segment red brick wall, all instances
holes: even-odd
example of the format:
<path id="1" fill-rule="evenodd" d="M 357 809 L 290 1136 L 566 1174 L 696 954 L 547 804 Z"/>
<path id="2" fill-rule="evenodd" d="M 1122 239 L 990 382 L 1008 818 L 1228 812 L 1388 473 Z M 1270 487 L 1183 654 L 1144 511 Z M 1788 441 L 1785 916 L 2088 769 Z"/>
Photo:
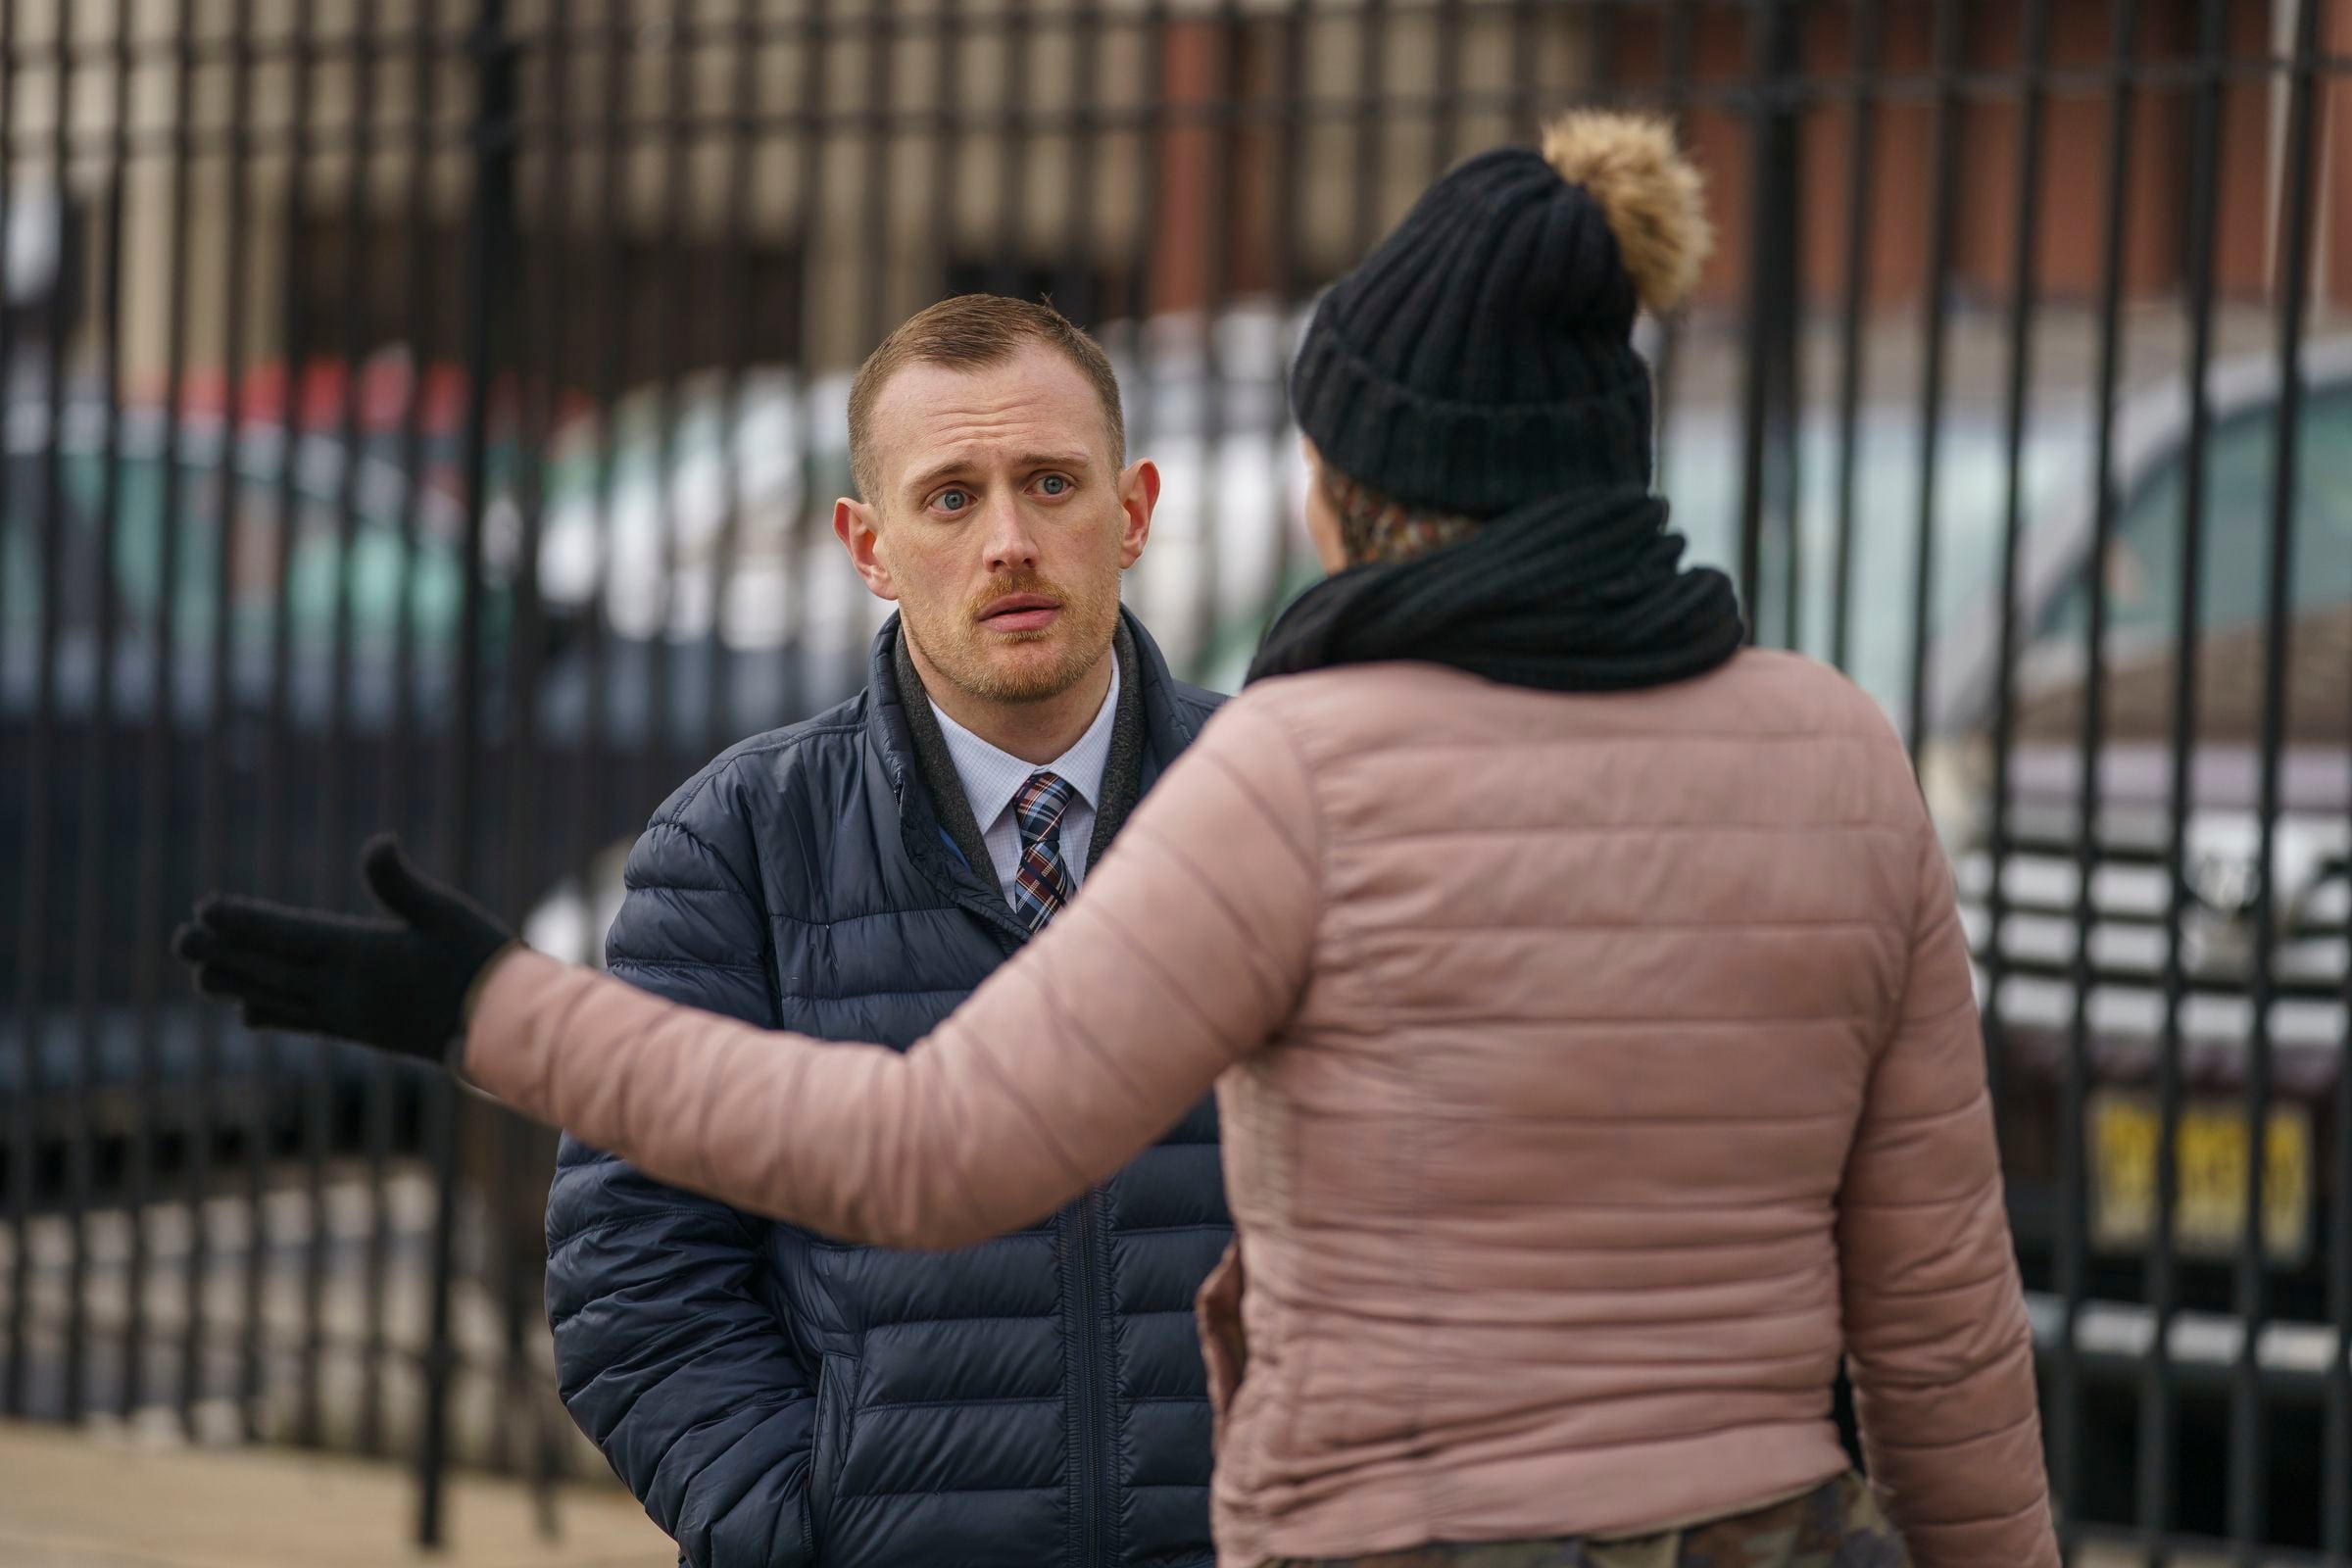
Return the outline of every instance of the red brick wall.
<path id="1" fill-rule="evenodd" d="M 2056 0 L 2049 48 L 2057 81 L 2045 99 L 2035 260 L 2038 290 L 2051 299 L 2092 297 L 2099 286 L 2104 246 L 2111 99 L 2105 76 L 2110 51 L 2108 0 Z M 2022 121 L 2015 76 L 2023 54 L 2024 0 L 1967 0 L 1965 72 L 1979 87 L 1958 104 L 1953 287 L 1989 296 L 2009 290 L 2019 208 L 2017 181 Z M 1867 280 L 1873 299 L 1892 305 L 1916 299 L 1925 282 L 1933 187 L 1933 107 L 1927 100 L 1934 12 L 1927 0 L 1889 0 L 1883 21 L 1881 74 L 1889 90 L 1874 107 Z M 2175 78 L 2194 59 L 2201 0 L 2162 0 L 2143 7 L 2138 61 L 2167 68 L 2133 91 L 2130 182 L 2126 206 L 2125 289 L 2137 297 L 2179 288 L 2187 260 L 2183 234 L 2196 110 L 2191 84 Z M 1805 72 L 1830 87 L 1805 113 L 1800 130 L 1802 260 L 1809 287 L 1824 295 L 1845 288 L 1845 233 L 1850 198 L 1851 113 L 1841 89 L 1854 71 L 1848 6 L 1812 6 L 1805 20 Z M 1749 30 L 1733 8 L 1701 6 L 1687 137 L 1710 174 L 1724 245 L 1704 287 L 1718 298 L 1738 298 L 1749 246 L 1750 122 L 1723 94 L 1753 74 Z M 2232 70 L 2224 93 L 2216 258 L 2216 285 L 2229 297 L 2266 297 L 2272 285 L 2273 86 L 2284 77 Z M 2352 298 L 2352 81 L 2323 77 L 2325 270 L 2321 284 L 2336 299 Z M 2262 0 L 2231 0 L 2230 55 L 2248 64 L 2272 53 L 2270 6 Z M 1647 17 L 1628 24 L 1624 71 L 1629 81 L 1653 88 L 1662 82 L 1659 26 Z M 2327 0 L 2333 48 L 2352 44 L 2352 0 Z"/>
<path id="2" fill-rule="evenodd" d="M 2110 0 L 2053 0 L 2041 173 L 2035 208 L 2037 290 L 2052 301 L 2091 299 L 2101 283 L 2110 159 Z M 1954 0 L 1964 6 L 1966 93 L 1957 102 L 1952 287 L 1963 295 L 2001 297 L 2012 287 L 2022 116 L 2017 94 L 2026 0 Z M 2137 59 L 2147 72 L 2133 90 L 2124 277 L 2129 296 L 2161 297 L 2181 286 L 2188 258 L 2184 239 L 2197 99 L 2183 69 L 2194 62 L 2203 0 L 2152 0 L 2142 5 Z M 1875 303 L 1895 307 L 1917 300 L 1925 284 L 1934 182 L 1930 80 L 1933 0 L 1884 0 L 1880 97 L 1874 104 L 1866 284 Z M 1159 142 L 1154 307 L 1166 310 L 1199 303 L 1209 281 L 1200 214 L 1226 191 L 1227 288 L 1262 284 L 1271 135 L 1251 128 L 1237 133 L 1231 172 L 1219 172 L 1220 138 L 1201 125 L 1169 129 Z M 2228 0 L 2231 72 L 2224 92 L 2216 238 L 2216 285 L 2226 297 L 2267 298 L 2273 284 L 2274 90 L 2284 75 L 2242 69 L 2272 53 L 2270 0 Z M 1707 173 L 1723 241 L 1701 292 L 1724 301 L 1740 297 L 1750 249 L 1751 116 L 1734 95 L 1754 74 L 1748 4 L 1707 0 L 1690 7 L 1692 51 L 1685 136 Z M 1825 299 L 1844 292 L 1853 118 L 1842 88 L 1854 74 L 1849 5 L 1819 0 L 1804 11 L 1804 73 L 1823 88 L 1800 122 L 1800 251 L 1808 290 Z M 2352 302 L 2352 79 L 2322 75 L 2320 287 L 2329 299 Z M 1162 60 L 1161 91 L 1171 107 L 1269 84 L 1220 82 L 1219 24 L 1201 19 L 1170 27 Z M 1618 77 L 1640 90 L 1664 88 L 1663 12 L 1630 5 L 1621 15 Z M 2328 8 L 2324 51 L 2352 48 L 2352 0 L 2318 0 Z"/>

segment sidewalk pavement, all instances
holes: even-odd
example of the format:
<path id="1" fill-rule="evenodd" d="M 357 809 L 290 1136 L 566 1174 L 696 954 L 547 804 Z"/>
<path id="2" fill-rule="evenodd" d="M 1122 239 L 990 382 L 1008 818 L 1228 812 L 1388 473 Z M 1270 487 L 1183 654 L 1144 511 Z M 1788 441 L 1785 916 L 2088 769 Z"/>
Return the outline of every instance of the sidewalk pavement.
<path id="1" fill-rule="evenodd" d="M 413 1472 L 399 1465 L 257 1447 L 160 1446 L 54 1426 L 0 1424 L 0 1568 L 665 1568 L 676 1561 L 676 1550 L 623 1492 L 574 1484 L 559 1490 L 557 1540 L 540 1536 L 531 1490 L 522 1482 L 473 1475 L 453 1476 L 447 1494 L 446 1550 L 428 1554 L 414 1547 L 416 1494 Z"/>
<path id="2" fill-rule="evenodd" d="M 416 1495 L 412 1472 L 399 1465 L 265 1447 L 164 1446 L 54 1426 L 0 1423 L 0 1568 L 671 1568 L 677 1551 L 624 1493 L 573 1483 L 558 1493 L 559 1539 L 541 1537 L 530 1488 L 520 1482 L 464 1473 L 451 1481 L 446 1550 L 427 1554 L 412 1545 Z M 2144 1556 L 2118 1546 L 2093 1546 L 2077 1555 L 2075 1568 L 2139 1568 Z M 2205 1559 L 2175 1558 L 2181 1568 L 2221 1568 Z"/>

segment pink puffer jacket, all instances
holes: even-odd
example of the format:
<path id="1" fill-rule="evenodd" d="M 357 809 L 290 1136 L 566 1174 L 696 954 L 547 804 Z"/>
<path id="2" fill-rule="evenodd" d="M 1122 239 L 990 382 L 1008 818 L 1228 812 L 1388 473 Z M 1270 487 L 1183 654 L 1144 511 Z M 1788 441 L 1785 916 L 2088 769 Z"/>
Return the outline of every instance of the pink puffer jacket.
<path id="1" fill-rule="evenodd" d="M 1844 1467 L 1828 1409 L 1840 1355 L 1851 1355 L 1875 1481 L 1921 1568 L 2054 1566 L 2027 1323 L 2004 1216 L 1971 981 L 1946 868 L 1899 745 L 1874 707 L 1838 675 L 1795 657 L 1751 652 L 1696 682 L 1617 696 L 1550 696 L 1410 663 L 1348 668 L 1261 683 L 1228 706 L 1143 806 L 1070 908 L 934 1035 L 907 1053 L 803 1042 L 680 1009 L 530 954 L 502 960 L 479 990 L 465 1063 L 477 1083 L 658 1175 L 791 1221 L 879 1244 L 945 1248 L 1036 1219 L 1113 1170 L 1216 1084 L 1238 1249 L 1202 1296 L 1203 1336 L 1222 1411 L 1214 1510 L 1222 1562 L 1351 1554 L 1435 1542 L 1631 1533 L 1731 1512 L 1799 1491 Z"/>

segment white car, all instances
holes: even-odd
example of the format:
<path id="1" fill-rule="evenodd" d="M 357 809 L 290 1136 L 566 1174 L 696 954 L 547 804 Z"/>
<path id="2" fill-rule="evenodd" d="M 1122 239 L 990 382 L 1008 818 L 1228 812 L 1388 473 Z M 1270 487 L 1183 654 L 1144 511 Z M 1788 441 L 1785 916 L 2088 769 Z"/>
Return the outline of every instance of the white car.
<path id="1" fill-rule="evenodd" d="M 831 503 L 852 490 L 847 450 L 847 372 L 803 381 L 791 371 L 761 367 L 732 380 L 712 370 L 627 394 L 605 420 L 585 417 L 560 430 L 551 444 L 539 556 L 539 594 L 553 614 L 595 614 L 617 639 L 694 644 L 715 637 L 729 650 L 861 651 L 889 611 L 863 591 L 830 533 Z M 1125 390 L 1130 455 L 1154 461 L 1164 481 L 1152 545 L 1129 580 L 1126 595 L 1179 667 L 1189 666 L 1219 625 L 1269 599 L 1294 549 L 1305 470 L 1287 422 L 1282 375 L 1299 320 L 1258 306 L 1220 314 L 1213 345 L 1204 344 L 1200 317 L 1155 318 L 1140 332 L 1114 325 L 1102 333 Z"/>

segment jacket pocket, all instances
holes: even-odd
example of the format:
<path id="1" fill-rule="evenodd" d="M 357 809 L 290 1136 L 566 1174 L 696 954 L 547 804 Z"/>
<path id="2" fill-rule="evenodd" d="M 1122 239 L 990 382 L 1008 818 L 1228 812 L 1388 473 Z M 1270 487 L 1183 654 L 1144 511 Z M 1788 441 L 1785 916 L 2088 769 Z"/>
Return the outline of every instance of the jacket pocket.
<path id="1" fill-rule="evenodd" d="M 856 1357 L 829 1353 L 824 1356 L 818 1376 L 809 1492 L 810 1522 L 820 1547 L 824 1542 L 850 1440 L 858 1364 Z"/>

